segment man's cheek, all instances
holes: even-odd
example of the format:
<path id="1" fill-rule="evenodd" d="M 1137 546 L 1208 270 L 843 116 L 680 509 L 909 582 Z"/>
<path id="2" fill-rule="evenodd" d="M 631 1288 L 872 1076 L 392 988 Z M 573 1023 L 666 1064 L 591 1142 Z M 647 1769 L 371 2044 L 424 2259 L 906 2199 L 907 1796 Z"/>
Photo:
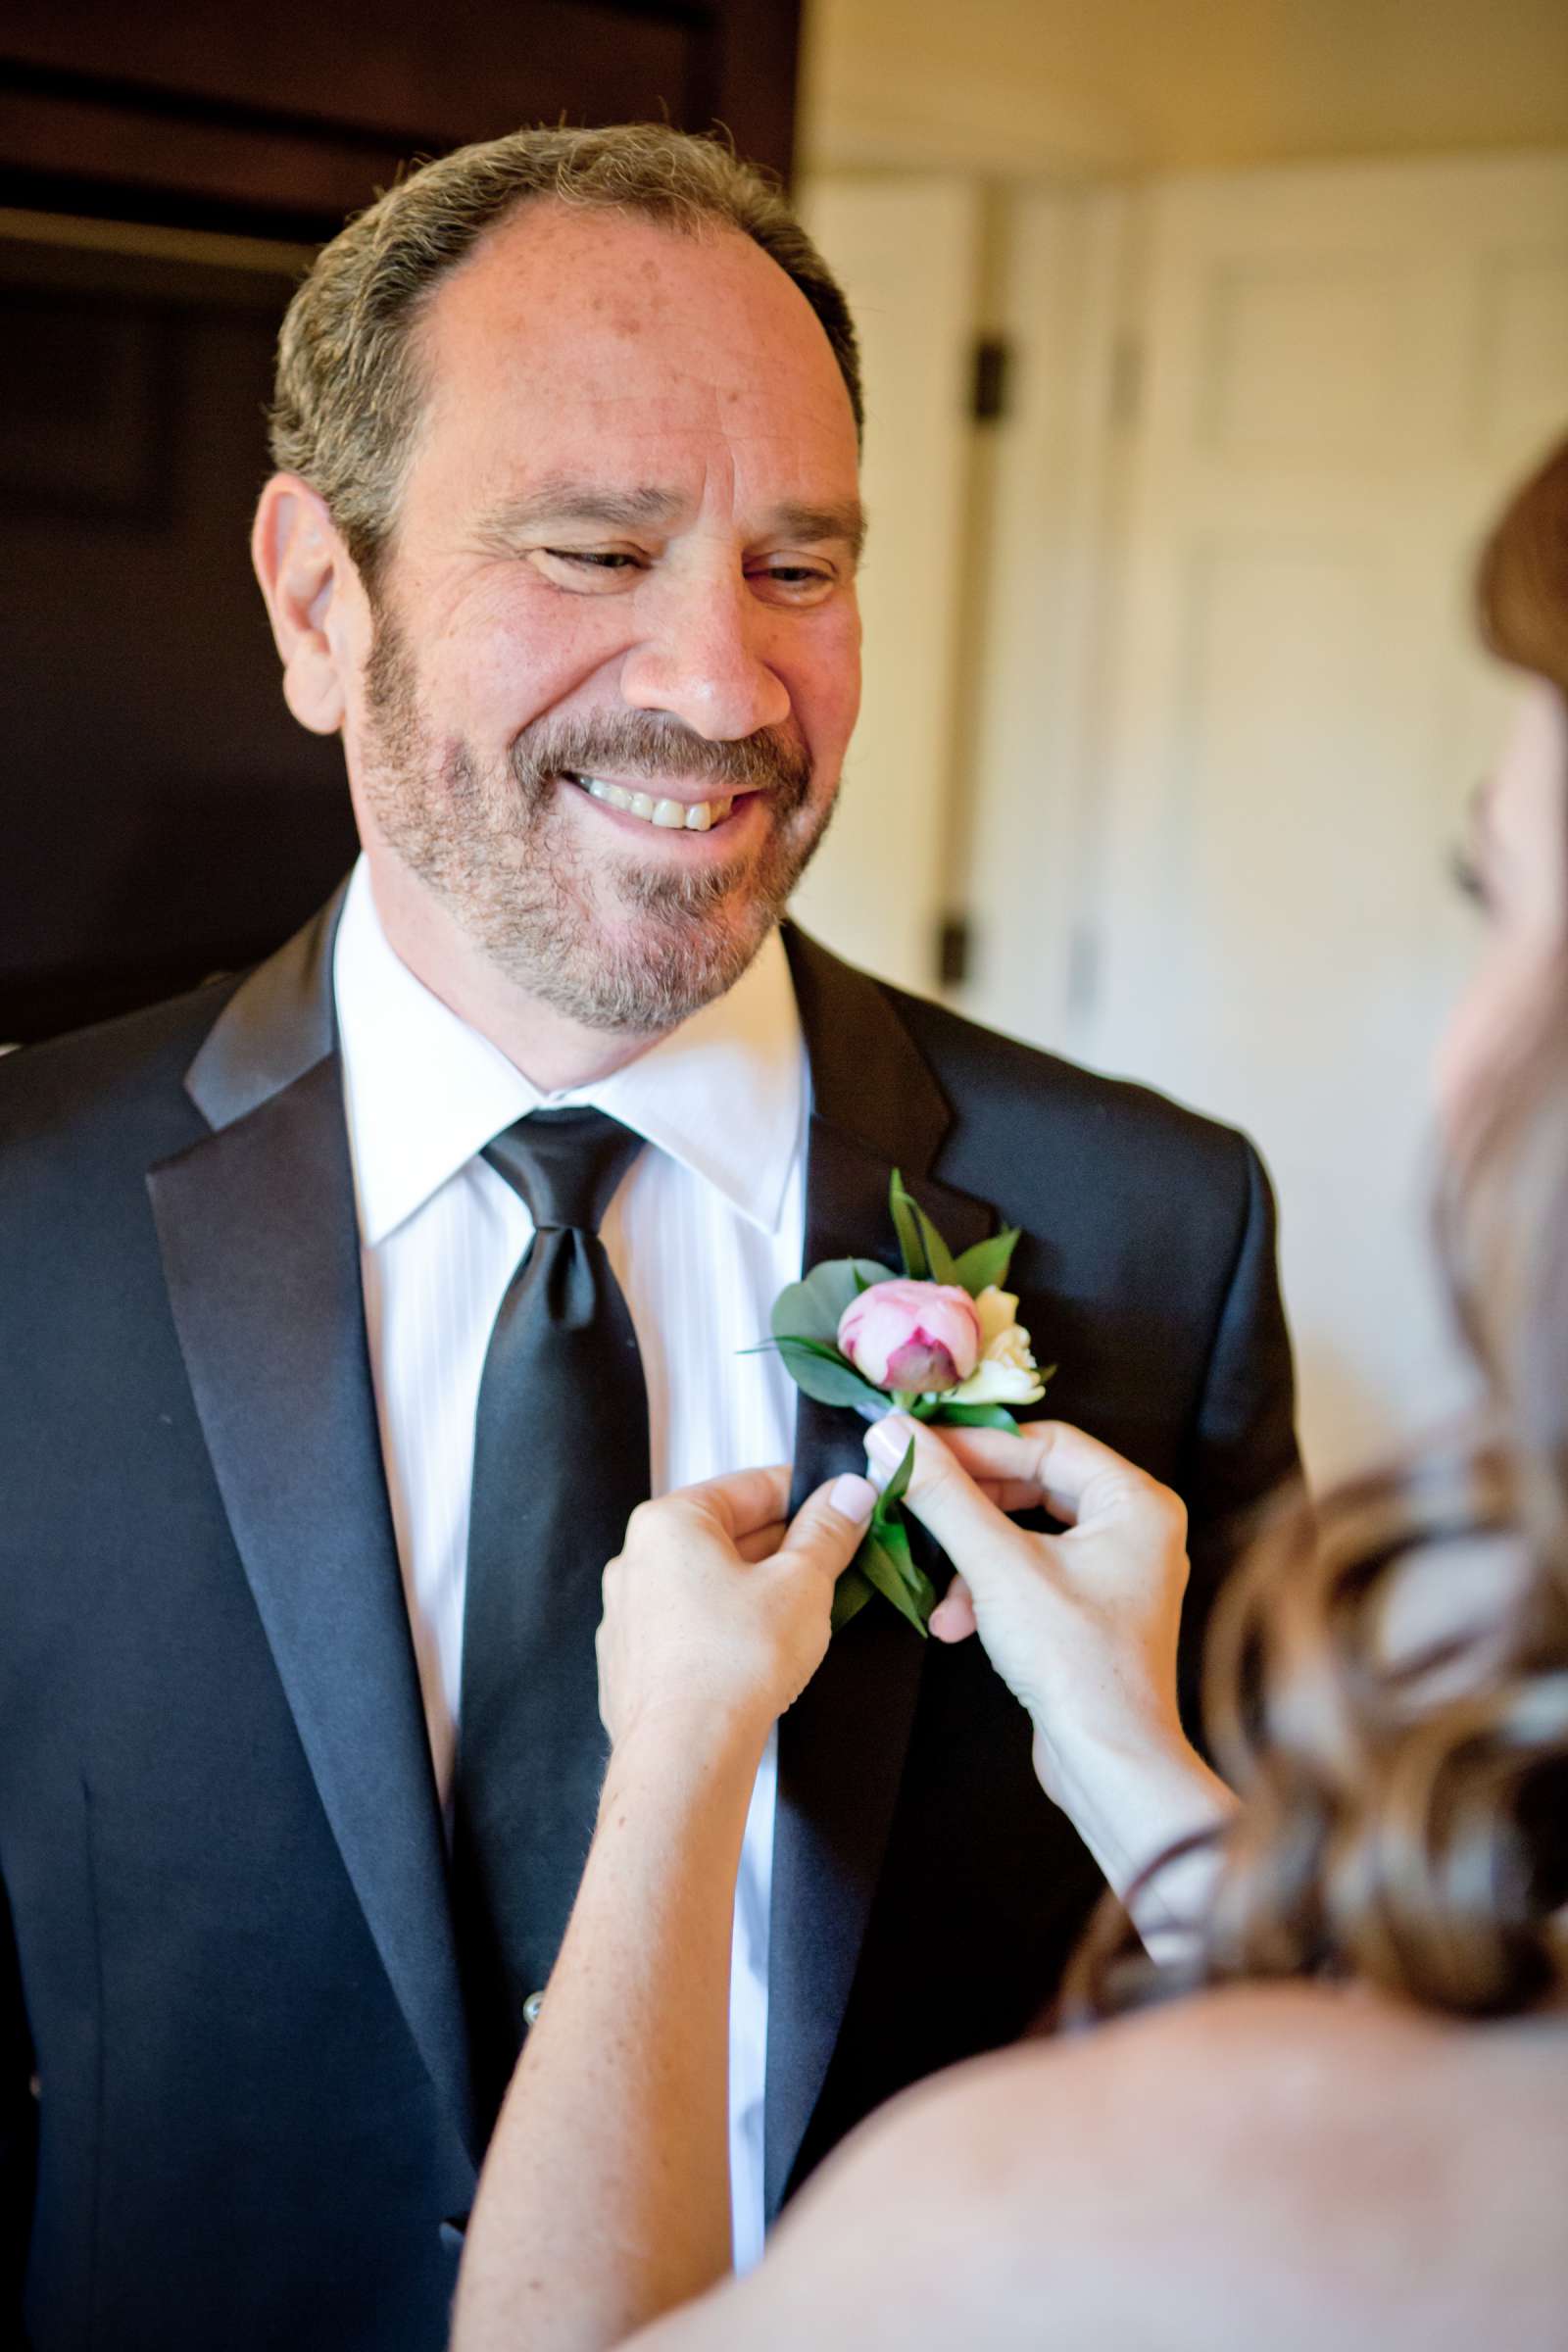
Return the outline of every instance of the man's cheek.
<path id="1" fill-rule="evenodd" d="M 858 718 L 861 697 L 860 626 L 858 612 L 852 610 L 843 619 L 836 633 L 819 650 L 819 657 L 802 680 L 802 701 L 811 716 L 808 731 L 820 747 L 820 759 L 835 763 L 842 758 Z"/>
<path id="2" fill-rule="evenodd" d="M 462 634 L 436 643 L 426 658 L 425 681 L 432 697 L 454 702 L 459 722 L 469 736 L 507 746 L 531 722 L 562 708 L 616 652 L 625 629 L 616 630 L 604 607 L 613 600 L 564 597 L 536 581 L 532 595 L 514 575 L 509 592 L 496 589 L 466 615 Z"/>

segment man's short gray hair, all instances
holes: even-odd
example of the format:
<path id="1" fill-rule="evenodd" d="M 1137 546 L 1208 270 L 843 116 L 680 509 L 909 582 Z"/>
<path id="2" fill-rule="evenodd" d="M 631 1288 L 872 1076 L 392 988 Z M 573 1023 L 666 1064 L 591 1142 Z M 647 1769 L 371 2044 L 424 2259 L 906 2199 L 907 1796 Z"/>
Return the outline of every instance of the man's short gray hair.
<path id="1" fill-rule="evenodd" d="M 716 137 L 695 137 L 662 125 L 634 124 L 591 129 L 528 128 L 429 161 L 402 177 L 324 247 L 292 299 L 280 332 L 270 432 L 274 465 L 307 480 L 322 497 L 370 589 L 394 527 L 403 479 L 423 392 L 413 337 L 429 293 L 511 210 L 531 197 L 632 214 L 691 235 L 718 225 L 742 232 L 773 259 L 803 293 L 823 327 L 850 396 L 858 433 L 863 417 L 857 338 L 844 294 L 778 189 Z"/>

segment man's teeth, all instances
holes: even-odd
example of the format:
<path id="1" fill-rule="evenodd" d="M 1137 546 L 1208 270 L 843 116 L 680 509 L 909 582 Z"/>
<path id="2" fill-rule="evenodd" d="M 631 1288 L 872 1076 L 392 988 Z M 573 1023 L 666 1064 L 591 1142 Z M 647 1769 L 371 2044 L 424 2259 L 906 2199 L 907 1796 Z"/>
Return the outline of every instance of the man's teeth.
<path id="1" fill-rule="evenodd" d="M 688 806 L 668 798 L 657 798 L 591 777 L 577 779 L 592 798 L 638 817 L 662 829 L 685 829 L 704 832 L 730 815 L 734 797 Z"/>

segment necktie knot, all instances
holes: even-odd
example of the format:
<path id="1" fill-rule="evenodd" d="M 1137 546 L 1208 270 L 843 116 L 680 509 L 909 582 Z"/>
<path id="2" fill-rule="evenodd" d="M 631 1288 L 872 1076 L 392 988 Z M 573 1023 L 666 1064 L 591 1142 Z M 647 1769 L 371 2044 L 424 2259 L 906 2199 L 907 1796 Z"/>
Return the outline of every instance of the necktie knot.
<path id="1" fill-rule="evenodd" d="M 575 1229 L 596 1234 L 617 1187 L 643 1146 L 644 1139 L 602 1111 L 585 1106 L 530 1112 L 492 1140 L 481 1154 L 524 1200 L 537 1230 Z"/>

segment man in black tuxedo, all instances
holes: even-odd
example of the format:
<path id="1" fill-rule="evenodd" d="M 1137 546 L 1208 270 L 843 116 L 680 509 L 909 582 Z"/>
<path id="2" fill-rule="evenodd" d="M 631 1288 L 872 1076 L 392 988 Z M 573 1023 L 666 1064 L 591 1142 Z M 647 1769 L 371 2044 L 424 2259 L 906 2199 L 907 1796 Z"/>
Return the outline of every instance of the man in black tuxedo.
<path id="1" fill-rule="evenodd" d="M 897 1165 L 955 1248 L 1015 1223 L 1021 1315 L 1061 1369 L 1051 1404 L 1184 1492 L 1193 1514 L 1194 1630 L 1250 1513 L 1296 1464 L 1268 1187 L 1248 1143 L 1149 1095 L 1028 1052 L 849 969 L 778 919 L 830 811 L 858 699 L 858 372 L 842 296 L 778 201 L 714 148 L 640 130 L 527 134 L 425 168 L 325 251 L 289 316 L 255 555 L 295 715 L 342 738 L 366 854 L 348 891 L 258 972 L 0 1065 L 0 2064 L 8 2251 L 3 2320 L 57 2347 L 437 2347 L 496 2085 L 481 2047 L 498 2024 L 507 2057 L 531 2012 L 488 2009 L 489 1881 L 472 1877 L 471 1826 L 501 1765 L 471 1752 L 461 1538 L 516 1520 L 524 1620 L 546 1619 L 568 1573 L 575 1633 L 516 1666 L 524 1803 L 592 1761 L 591 1594 L 608 1543 L 593 1514 L 681 1460 L 707 1359 L 648 1315 L 670 1262 L 715 1317 L 726 1266 L 847 1255 L 893 1257 L 887 1180 Z M 904 2082 L 1018 2033 L 1049 1992 L 1099 1886 L 1090 1858 L 1033 1782 L 1025 1721 L 977 1649 L 927 1647 L 880 1601 L 849 1626 L 777 1740 L 776 1777 L 754 1811 L 751 2033 L 758 2042 L 756 2208 L 769 2214 L 852 2123 Z M 562 1243 L 604 1311 L 637 1327 L 617 1365 L 658 1404 L 646 1444 L 582 1423 L 525 1435 L 514 1500 L 472 1431 L 491 1411 L 516 1285 L 508 1235 Z M 612 1115 L 637 1161 L 581 1215 L 547 1209 L 481 1126 L 427 1200 L 380 1208 L 463 1093 L 522 1103 L 514 1138 L 558 1095 Z M 794 1441 L 799 1489 L 862 1462 L 858 1423 L 803 1399 Z M 736 1130 L 665 1145 L 660 1089 L 713 1083 Z M 587 1828 L 566 1823 L 548 1854 L 540 1984 Z M 743 1199 L 772 1109 L 800 1101 L 764 1214 Z M 374 1165 L 362 1114 L 371 1064 L 402 1143 Z M 739 1222 L 705 1178 L 731 1169 Z M 429 1351 L 410 1393 L 400 1348 Z"/>

